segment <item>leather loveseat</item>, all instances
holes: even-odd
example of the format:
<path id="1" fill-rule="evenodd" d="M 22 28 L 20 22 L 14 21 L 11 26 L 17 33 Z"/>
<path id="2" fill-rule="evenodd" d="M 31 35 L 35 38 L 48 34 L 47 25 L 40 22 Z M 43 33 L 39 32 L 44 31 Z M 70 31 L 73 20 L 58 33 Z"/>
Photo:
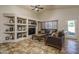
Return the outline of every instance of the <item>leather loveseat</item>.
<path id="1" fill-rule="evenodd" d="M 61 50 L 64 42 L 64 34 L 61 32 L 59 32 L 58 37 L 54 37 L 49 35 L 49 36 L 46 37 L 45 43 L 46 45 L 54 47 L 60 50 Z"/>

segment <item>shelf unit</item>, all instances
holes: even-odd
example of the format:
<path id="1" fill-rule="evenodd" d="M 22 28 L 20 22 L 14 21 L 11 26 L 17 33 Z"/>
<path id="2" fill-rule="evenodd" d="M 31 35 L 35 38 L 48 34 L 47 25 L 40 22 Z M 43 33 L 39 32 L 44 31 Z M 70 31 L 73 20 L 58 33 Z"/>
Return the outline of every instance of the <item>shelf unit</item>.
<path id="1" fill-rule="evenodd" d="M 36 20 L 28 19 L 28 24 L 32 25 L 36 25 L 36 23 L 37 25 Z"/>
<path id="2" fill-rule="evenodd" d="M 4 25 L 8 28 L 5 29 L 5 35 L 6 33 L 5 40 L 14 40 L 15 38 L 15 17 L 13 16 L 5 16 L 8 20 L 7 19 L 8 22 Z"/>
<path id="3" fill-rule="evenodd" d="M 9 25 L 7 26 L 14 25 L 12 26 L 16 25 L 13 23 L 7 23 L 4 25 Z"/>
<path id="4" fill-rule="evenodd" d="M 28 19 L 28 35 L 32 35 L 34 34 L 29 34 L 29 29 L 33 29 L 31 30 L 33 31 L 35 27 L 35 35 L 36 33 L 36 28 L 37 24 L 36 20 L 34 20 Z"/>
<path id="5" fill-rule="evenodd" d="M 12 41 L 14 40 L 15 42 L 17 39 L 26 38 L 27 36 L 27 19 L 15 16 L 9 15 L 7 15 L 3 16 L 7 19 L 8 19 L 6 23 L 3 25 L 6 26 L 5 33 L 4 31 L 5 36 L 5 40 L 9 41 L 13 40 Z"/>
<path id="6" fill-rule="evenodd" d="M 17 17 L 17 39 L 20 38 L 27 37 L 27 23 L 26 19 L 19 17 Z"/>
<path id="7" fill-rule="evenodd" d="M 29 33 L 29 28 L 35 28 L 35 32 L 36 30 L 37 24 L 36 20 L 33 20 L 22 17 L 20 17 L 14 14 L 7 14 L 2 16 L 4 16 L 4 23 L 3 24 L 4 28 L 3 33 L 1 37 L 3 39 L 2 42 L 16 42 L 22 40 L 26 38 L 28 38 L 33 35 L 31 34 L 32 35 L 27 34 Z M 36 32 L 35 33 L 36 35 Z"/>
<path id="8" fill-rule="evenodd" d="M 34 20 L 28 19 L 28 27 L 36 27 L 37 24 L 36 20 Z"/>

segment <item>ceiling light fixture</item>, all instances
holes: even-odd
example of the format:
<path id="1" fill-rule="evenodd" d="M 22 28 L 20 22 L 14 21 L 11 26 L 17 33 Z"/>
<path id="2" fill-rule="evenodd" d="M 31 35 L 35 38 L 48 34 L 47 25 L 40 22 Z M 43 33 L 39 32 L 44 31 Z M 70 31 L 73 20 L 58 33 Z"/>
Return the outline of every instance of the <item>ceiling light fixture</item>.
<path id="1" fill-rule="evenodd" d="M 39 11 L 41 9 L 45 9 L 39 5 L 31 5 L 32 9 L 32 10 Z"/>

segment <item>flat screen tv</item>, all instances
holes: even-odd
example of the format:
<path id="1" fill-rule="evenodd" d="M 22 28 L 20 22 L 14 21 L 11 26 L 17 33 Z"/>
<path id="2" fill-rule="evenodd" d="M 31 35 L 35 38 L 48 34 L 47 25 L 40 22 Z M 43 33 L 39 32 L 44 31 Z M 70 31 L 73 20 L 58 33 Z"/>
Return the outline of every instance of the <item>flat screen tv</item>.
<path id="1" fill-rule="evenodd" d="M 30 35 L 35 34 L 36 30 L 36 28 L 29 28 L 28 31 L 28 35 Z"/>

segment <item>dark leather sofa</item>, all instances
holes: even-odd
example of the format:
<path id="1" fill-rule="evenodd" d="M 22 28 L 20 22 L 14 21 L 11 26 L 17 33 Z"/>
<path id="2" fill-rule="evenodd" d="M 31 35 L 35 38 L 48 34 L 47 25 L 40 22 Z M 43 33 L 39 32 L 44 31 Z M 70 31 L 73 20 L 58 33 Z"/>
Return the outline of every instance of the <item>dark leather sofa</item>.
<path id="1" fill-rule="evenodd" d="M 54 37 L 49 35 L 47 37 L 46 35 L 45 45 L 51 46 L 56 48 L 60 50 L 61 50 L 64 43 L 64 34 L 61 32 L 59 32 L 58 37 Z"/>

